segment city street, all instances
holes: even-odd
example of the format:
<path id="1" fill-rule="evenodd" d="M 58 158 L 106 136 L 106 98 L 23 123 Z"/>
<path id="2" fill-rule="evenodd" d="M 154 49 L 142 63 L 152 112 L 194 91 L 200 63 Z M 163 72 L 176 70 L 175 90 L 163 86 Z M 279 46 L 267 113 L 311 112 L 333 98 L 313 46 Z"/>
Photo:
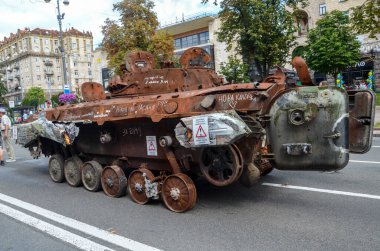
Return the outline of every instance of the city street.
<path id="1" fill-rule="evenodd" d="M 352 155 L 349 165 L 344 169 L 337 172 L 298 172 L 274 171 L 249 190 L 238 184 L 224 188 L 216 188 L 201 180 L 197 182 L 198 199 L 195 207 L 186 213 L 180 214 L 171 212 L 160 202 L 154 202 L 147 205 L 136 205 L 128 196 L 116 199 L 105 196 L 103 192 L 93 193 L 86 191 L 83 187 L 73 188 L 64 183 L 60 184 L 54 183 L 49 178 L 47 167 L 47 158 L 36 160 L 31 159 L 26 150 L 16 146 L 17 161 L 0 168 L 0 250 L 125 250 L 124 248 L 132 250 L 245 250 L 380 250 L 380 244 L 380 138 L 374 138 L 372 151 L 364 155 Z"/>

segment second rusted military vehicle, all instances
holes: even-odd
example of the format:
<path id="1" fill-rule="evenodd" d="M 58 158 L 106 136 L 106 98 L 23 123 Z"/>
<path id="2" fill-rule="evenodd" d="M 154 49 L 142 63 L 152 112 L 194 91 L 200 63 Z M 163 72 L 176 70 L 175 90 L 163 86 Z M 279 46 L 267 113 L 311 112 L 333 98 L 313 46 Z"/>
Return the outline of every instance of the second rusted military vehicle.
<path id="1" fill-rule="evenodd" d="M 205 67 L 211 57 L 201 48 L 190 48 L 180 58 L 181 68 L 173 68 L 170 63 L 162 64 L 162 69 L 155 69 L 154 56 L 146 52 L 135 52 L 128 56 L 124 76 L 113 78 L 109 85 L 109 94 L 105 93 L 99 83 L 84 83 L 81 90 L 84 101 L 77 104 L 68 104 L 46 111 L 39 119 L 18 128 L 18 141 L 30 150 L 34 158 L 43 154 L 49 157 L 49 175 L 54 182 L 66 181 L 70 186 L 83 186 L 90 191 L 103 190 L 108 196 L 121 197 L 127 190 L 132 200 L 140 204 L 146 204 L 149 200 L 162 198 L 167 208 L 175 212 L 183 212 L 192 208 L 196 202 L 197 194 L 193 179 L 200 176 L 215 186 L 226 186 L 238 181 L 247 186 L 252 185 L 259 177 L 267 174 L 274 168 L 285 170 L 330 171 L 340 169 L 347 165 L 350 153 L 364 153 L 371 148 L 374 111 L 374 94 L 370 91 L 356 91 L 347 92 L 333 86 L 314 86 L 311 80 L 306 65 L 301 58 L 296 58 L 293 62 L 303 86 L 296 86 L 294 79 L 288 78 L 280 68 L 260 83 L 224 84 L 222 78 L 211 69 Z"/>

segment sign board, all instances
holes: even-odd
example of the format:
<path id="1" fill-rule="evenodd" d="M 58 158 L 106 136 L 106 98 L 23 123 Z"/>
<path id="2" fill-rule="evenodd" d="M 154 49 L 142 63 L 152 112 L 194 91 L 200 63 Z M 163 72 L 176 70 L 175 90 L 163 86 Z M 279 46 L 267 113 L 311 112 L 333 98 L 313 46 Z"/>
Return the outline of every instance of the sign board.
<path id="1" fill-rule="evenodd" d="M 159 155 L 157 153 L 157 145 L 156 136 L 146 136 L 147 150 L 147 155 L 150 156 L 155 156 Z"/>
<path id="2" fill-rule="evenodd" d="M 9 108 L 14 108 L 15 106 L 15 102 L 11 100 L 9 102 Z"/>
<path id="3" fill-rule="evenodd" d="M 193 131 L 194 145 L 206 145 L 210 144 L 209 131 L 208 121 L 208 117 L 198 117 L 193 119 Z"/>
<path id="4" fill-rule="evenodd" d="M 70 94 L 70 89 L 68 84 L 65 84 L 64 87 L 64 94 Z"/>

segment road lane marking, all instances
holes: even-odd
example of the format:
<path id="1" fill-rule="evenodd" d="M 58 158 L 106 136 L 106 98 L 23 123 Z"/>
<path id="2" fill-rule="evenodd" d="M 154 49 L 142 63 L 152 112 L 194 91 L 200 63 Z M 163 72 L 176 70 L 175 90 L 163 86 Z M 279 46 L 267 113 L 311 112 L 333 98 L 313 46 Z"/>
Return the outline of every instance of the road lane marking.
<path id="1" fill-rule="evenodd" d="M 56 213 L 12 197 L 8 196 L 4 194 L 0 193 L 0 200 L 42 216 L 46 218 L 79 231 L 95 237 L 124 248 L 134 251 L 146 250 L 147 251 L 158 251 L 159 249 L 155 248 L 122 236 L 111 233 L 107 231 L 76 220 Z"/>
<path id="2" fill-rule="evenodd" d="M 82 250 L 106 251 L 111 251 L 114 250 L 107 247 L 94 242 L 78 235 L 72 233 L 61 228 L 55 226 L 39 219 L 31 216 L 22 212 L 0 203 L 0 212 L 16 220 L 28 225 L 56 238 L 61 240 L 74 246 Z"/>
<path id="3" fill-rule="evenodd" d="M 270 183 L 262 183 L 262 185 L 267 186 L 275 187 L 292 189 L 309 191 L 325 193 L 333 194 L 350 196 L 357 197 L 367 198 L 380 200 L 380 196 L 376 195 L 367 194 L 359 193 L 347 192 L 335 190 L 322 189 L 309 187 L 297 186 L 280 184 Z"/>
<path id="4" fill-rule="evenodd" d="M 349 160 L 349 162 L 358 163 L 365 163 L 376 164 L 380 164 L 380 162 L 372 161 L 365 161 L 353 160 Z"/>
<path id="5" fill-rule="evenodd" d="M 380 146 L 373 146 L 371 147 L 379 148 Z"/>

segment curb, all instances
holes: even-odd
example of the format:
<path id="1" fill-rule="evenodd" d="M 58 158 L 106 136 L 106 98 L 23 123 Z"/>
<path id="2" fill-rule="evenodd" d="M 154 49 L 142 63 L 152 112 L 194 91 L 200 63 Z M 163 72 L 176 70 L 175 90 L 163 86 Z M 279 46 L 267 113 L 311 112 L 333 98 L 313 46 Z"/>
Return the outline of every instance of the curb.
<path id="1" fill-rule="evenodd" d="M 373 137 L 380 137 L 380 129 L 375 129 L 373 132 Z"/>

